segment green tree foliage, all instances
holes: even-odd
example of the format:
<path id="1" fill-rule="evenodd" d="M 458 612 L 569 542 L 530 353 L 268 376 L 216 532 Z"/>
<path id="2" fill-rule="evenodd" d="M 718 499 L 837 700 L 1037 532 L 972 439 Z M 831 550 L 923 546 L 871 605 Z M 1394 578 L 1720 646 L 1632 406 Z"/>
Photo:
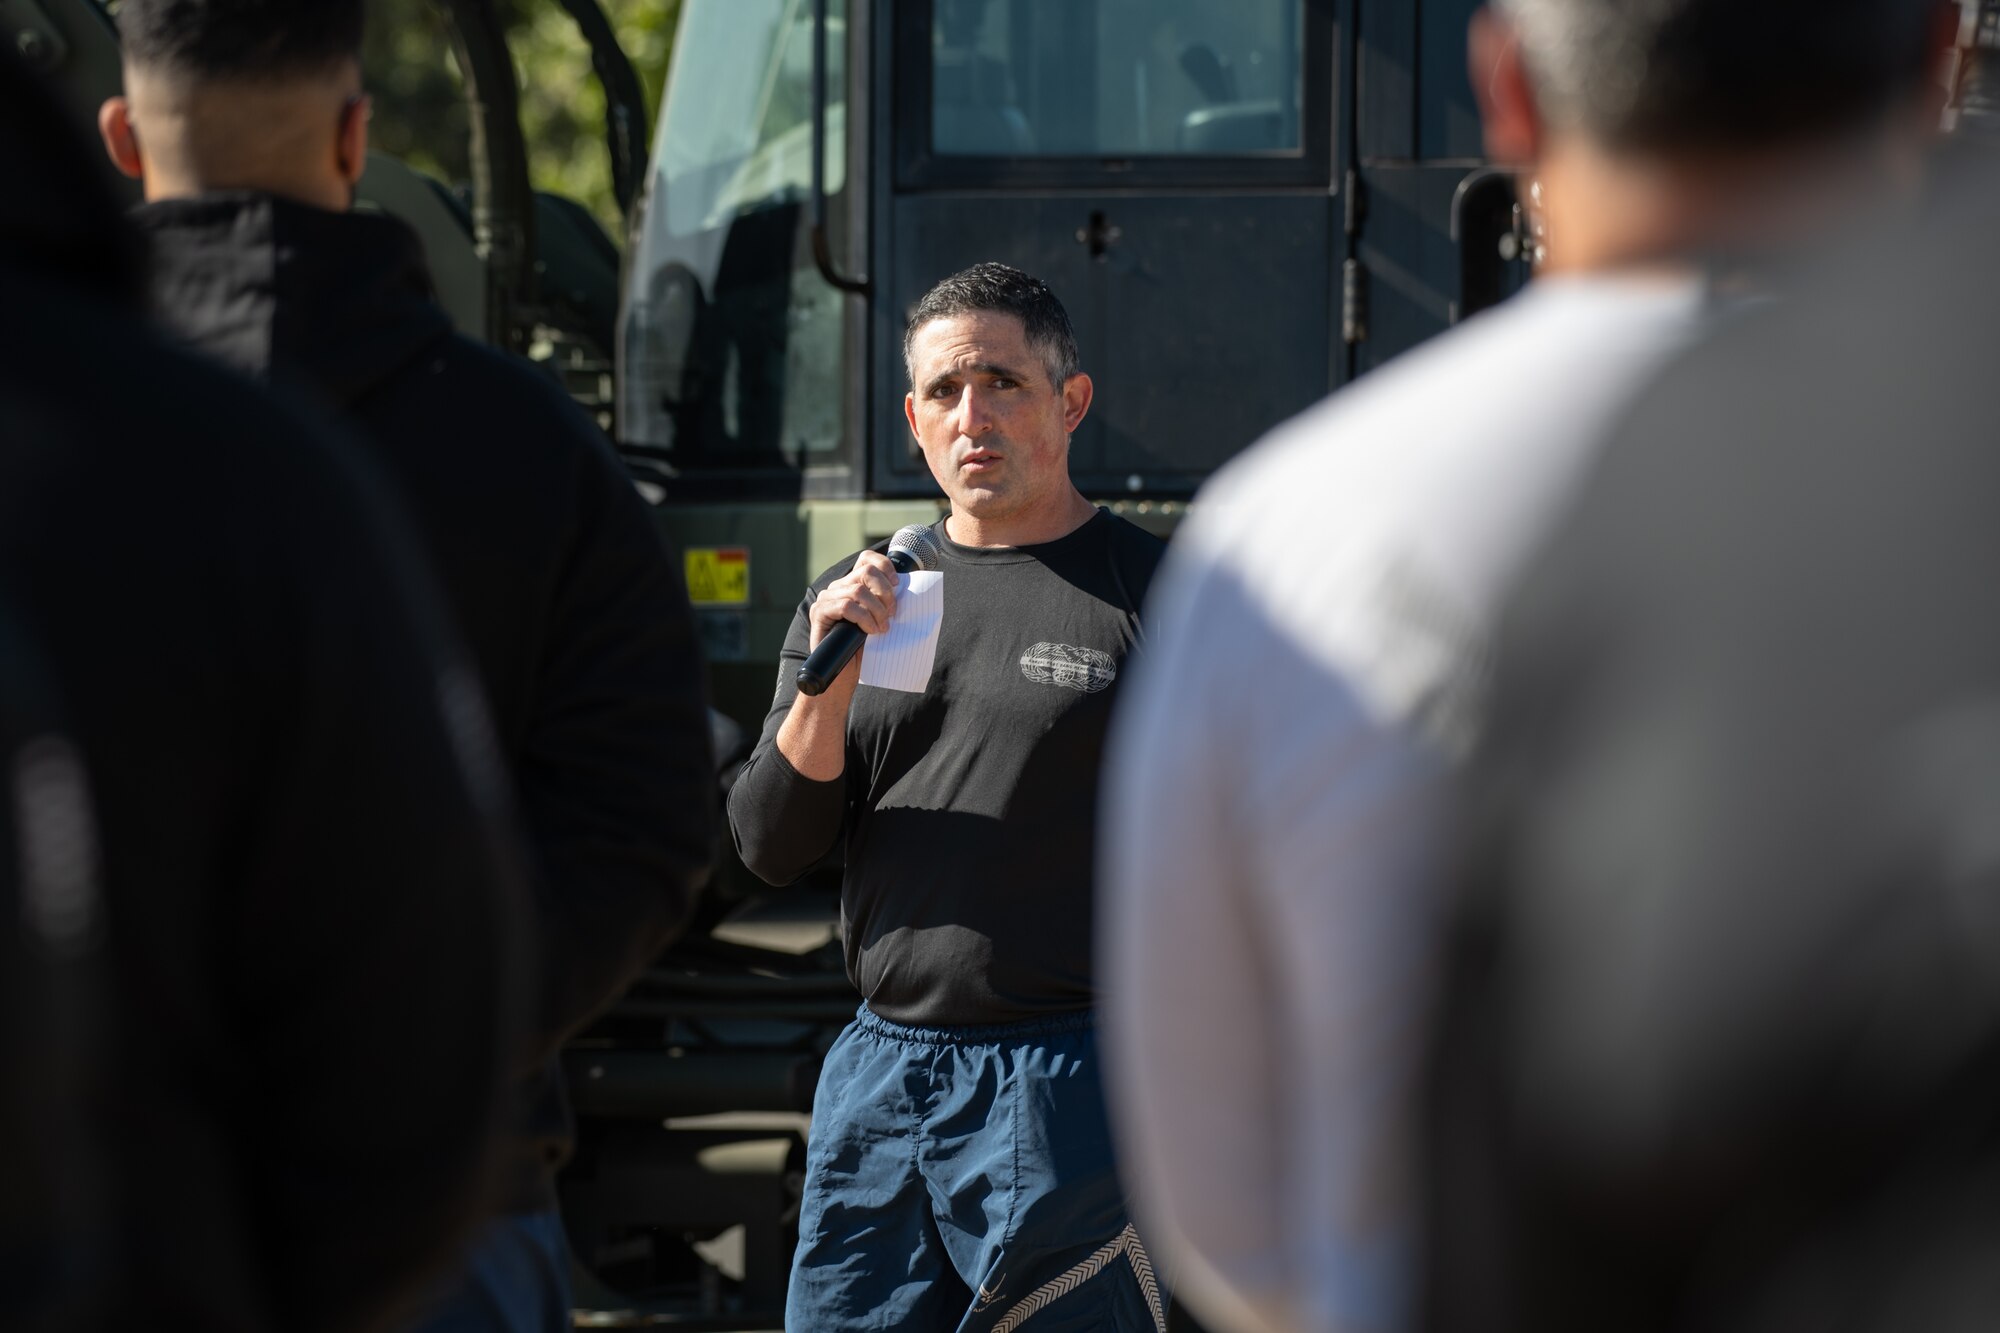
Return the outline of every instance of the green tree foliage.
<path id="1" fill-rule="evenodd" d="M 538 189 L 566 195 L 585 204 L 614 238 L 623 238 L 622 223 L 613 193 L 609 153 L 605 141 L 605 98 L 591 68 L 588 48 L 566 11 L 553 0 L 498 0 L 514 55 L 531 183 Z M 457 187 L 468 179 L 468 127 L 459 74 L 452 58 L 449 28 L 442 0 L 368 0 L 369 34 L 365 62 L 376 113 L 371 135 L 376 147 Z M 681 0 L 600 0 L 646 90 L 649 137 L 664 85 Z"/>

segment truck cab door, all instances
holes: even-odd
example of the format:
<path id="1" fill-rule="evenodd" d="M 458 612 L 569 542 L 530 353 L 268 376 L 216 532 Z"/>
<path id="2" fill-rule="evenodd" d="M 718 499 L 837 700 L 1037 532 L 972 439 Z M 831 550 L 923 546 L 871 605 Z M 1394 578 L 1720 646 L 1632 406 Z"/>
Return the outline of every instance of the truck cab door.
<path id="1" fill-rule="evenodd" d="M 887 495 L 935 491 L 903 419 L 902 333 L 910 308 L 936 280 L 981 260 L 1003 260 L 1044 279 L 1067 307 L 1098 396 L 1072 447 L 1072 476 L 1089 495 L 1186 495 L 1233 453 L 1336 387 L 1343 374 L 1338 315 L 1342 220 L 1336 189 L 1338 45 L 1330 0 L 897 0 L 876 47 L 895 84 L 875 130 L 892 154 L 873 195 L 872 489 Z"/>

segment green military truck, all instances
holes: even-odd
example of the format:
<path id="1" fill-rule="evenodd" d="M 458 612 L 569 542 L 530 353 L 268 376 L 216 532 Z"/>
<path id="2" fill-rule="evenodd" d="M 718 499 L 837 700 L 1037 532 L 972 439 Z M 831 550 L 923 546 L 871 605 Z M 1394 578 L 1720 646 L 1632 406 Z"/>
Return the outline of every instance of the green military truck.
<path id="1" fill-rule="evenodd" d="M 1466 0 L 683 0 L 660 121 L 632 222 L 616 347 L 617 440 L 661 487 L 660 514 L 685 561 L 719 708 L 753 736 L 770 700 L 778 651 L 807 581 L 845 553 L 940 513 L 941 499 L 903 420 L 906 311 L 937 278 L 980 260 L 1001 259 L 1046 279 L 1070 311 L 1097 398 L 1072 447 L 1072 474 L 1088 496 L 1164 535 L 1211 471 L 1271 427 L 1361 373 L 1515 289 L 1527 277 L 1511 183 L 1485 163 L 1465 63 Z M 769 893 L 729 859 L 718 889 L 752 916 L 789 896 L 793 914 L 833 920 L 838 869 L 830 866 L 787 895 Z M 782 1292 L 753 1274 L 743 1291 L 746 1307 L 778 1310 Z"/>
<path id="2" fill-rule="evenodd" d="M 1073 448 L 1073 472 L 1087 495 L 1164 534 L 1211 471 L 1286 416 L 1518 286 L 1526 277 L 1511 186 L 1483 160 L 1463 46 L 1473 0 L 682 0 L 663 106 L 650 149 L 645 99 L 598 0 L 525 0 L 511 9 L 566 12 L 605 94 L 604 149 L 627 225 L 623 248 L 577 203 L 531 189 L 509 30 L 494 0 L 436 0 L 466 104 L 468 181 L 441 182 L 387 156 L 372 156 L 360 205 L 395 212 L 422 235 L 442 300 L 462 330 L 542 361 L 613 434 L 684 563 L 710 660 L 724 773 L 767 709 L 779 646 L 807 580 L 844 553 L 940 512 L 940 499 L 902 420 L 904 312 L 936 278 L 982 259 L 1002 259 L 1044 277 L 1070 309 L 1098 399 Z M 581 1128 L 563 1199 L 578 1263 L 579 1325 L 769 1328 L 779 1323 L 802 1170 L 802 1133 L 821 1054 L 855 1006 L 835 942 L 837 865 L 784 892 L 758 884 L 726 853 L 697 927 L 566 1053 Z M 115 35 L 102 0 L 0 0 L 0 36 L 63 84 L 84 117 L 119 86 Z"/>
<path id="3" fill-rule="evenodd" d="M 938 493 L 904 425 L 901 343 L 905 312 L 935 279 L 981 259 L 1000 258 L 1045 278 L 1069 308 L 1098 397 L 1071 450 L 1078 485 L 1132 519 L 1165 532 L 1205 476 L 1270 426 L 1519 282 L 1497 245 L 1511 225 L 1512 193 L 1484 164 L 1463 63 L 1468 2 L 1288 0 L 684 0 L 660 125 L 631 236 L 618 338 L 618 435 L 623 446 L 672 470 L 663 514 L 685 549 L 723 708 L 747 723 L 763 713 L 777 651 L 806 579 L 849 550 L 937 512 Z"/>

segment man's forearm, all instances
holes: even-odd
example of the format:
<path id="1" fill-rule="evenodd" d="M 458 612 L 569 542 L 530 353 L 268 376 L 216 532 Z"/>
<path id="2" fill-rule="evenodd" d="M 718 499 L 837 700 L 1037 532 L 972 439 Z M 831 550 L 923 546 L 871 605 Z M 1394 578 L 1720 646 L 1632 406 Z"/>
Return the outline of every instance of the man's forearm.
<path id="1" fill-rule="evenodd" d="M 799 771 L 782 738 L 785 726 L 795 724 L 801 733 L 797 749 L 809 763 L 826 730 L 833 729 L 837 739 L 844 730 L 845 709 L 787 711 L 768 741 L 761 742 L 731 788 L 728 805 L 731 830 L 744 864 L 767 883 L 790 884 L 817 863 L 839 842 L 845 809 L 844 756 L 837 754 L 831 764 L 833 777 L 814 779 Z M 818 754 L 820 764 L 828 763 L 823 753 Z"/>
<path id="2" fill-rule="evenodd" d="M 846 721 L 859 673 L 858 654 L 820 696 L 798 695 L 776 735 L 776 749 L 802 778 L 825 783 L 842 777 L 845 767 Z"/>

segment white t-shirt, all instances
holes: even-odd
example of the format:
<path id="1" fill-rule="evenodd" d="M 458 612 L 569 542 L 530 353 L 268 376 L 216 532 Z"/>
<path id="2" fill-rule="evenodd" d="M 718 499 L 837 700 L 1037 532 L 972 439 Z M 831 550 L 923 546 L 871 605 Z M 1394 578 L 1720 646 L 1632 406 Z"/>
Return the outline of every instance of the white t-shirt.
<path id="1" fill-rule="evenodd" d="M 1412 1212 L 1402 1141 L 1428 993 L 1434 861 L 1446 840 L 1442 782 L 1478 722 L 1487 630 L 1503 596 L 1630 396 L 1697 328 L 1704 297 L 1695 280 L 1555 277 L 1408 354 L 1279 429 L 1212 479 L 1172 544 L 1148 606 L 1148 636 L 1113 728 L 1100 847 L 1098 935 L 1112 1093 L 1122 1164 L 1169 1280 L 1216 1333 L 1245 1329 L 1389 1331 L 1404 1326 Z"/>

